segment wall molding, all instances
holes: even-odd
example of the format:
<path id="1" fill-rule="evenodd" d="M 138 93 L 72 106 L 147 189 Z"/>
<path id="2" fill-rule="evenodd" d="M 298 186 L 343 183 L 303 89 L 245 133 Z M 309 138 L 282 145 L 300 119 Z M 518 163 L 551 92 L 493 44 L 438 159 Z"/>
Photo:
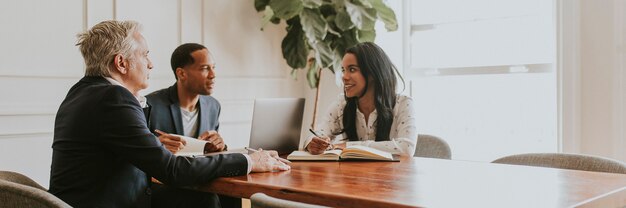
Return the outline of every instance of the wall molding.
<path id="1" fill-rule="evenodd" d="M 250 119 L 248 120 L 228 120 L 220 121 L 220 125 L 222 126 L 227 125 L 246 125 L 251 124 L 252 120 Z"/>
<path id="2" fill-rule="evenodd" d="M 17 116 L 49 116 L 56 115 L 56 112 L 48 111 L 36 111 L 21 109 L 16 109 L 18 110 L 13 109 L 13 110 L 4 111 L 0 111 L 0 117 Z"/>
<path id="3" fill-rule="evenodd" d="M 44 137 L 48 137 L 52 138 L 53 134 L 53 132 L 51 131 L 45 131 L 43 132 L 34 132 L 24 133 L 6 134 L 0 134 L 0 140 L 5 139 L 12 139 L 25 138 Z"/>
<path id="4" fill-rule="evenodd" d="M 411 69 L 411 38 L 410 34 L 411 20 L 412 20 L 410 11 L 412 7 L 411 2 L 413 1 L 407 0 L 402 0 L 402 11 L 401 20 L 402 24 L 400 29 L 402 33 L 402 40 L 404 44 L 409 46 L 402 47 L 403 49 L 403 56 L 402 63 L 404 67 L 402 72 L 405 77 L 409 77 L 406 75 L 413 70 L 405 70 L 407 69 Z"/>
<path id="5" fill-rule="evenodd" d="M 626 13 L 626 2 L 621 0 L 614 0 L 613 26 L 614 32 L 613 41 L 615 45 L 614 66 L 613 73 L 617 76 L 613 76 L 614 81 L 613 92 L 612 96 L 614 99 L 613 109 L 615 113 L 613 119 L 613 127 L 614 131 L 613 135 L 613 152 L 615 156 L 623 161 L 626 161 L 626 137 L 626 108 L 625 110 L 626 101 L 624 97 L 626 94 L 626 74 L 624 71 L 626 67 L 626 50 L 625 48 L 626 30 L 624 18 L 626 18 L 625 11 Z"/>
<path id="6" fill-rule="evenodd" d="M 11 73 L 8 73 L 4 74 L 0 74 L 0 78 L 11 78 L 32 79 L 73 79 L 77 80 L 83 77 L 83 75 L 76 75 L 60 73 L 54 74 L 33 74 L 17 73 L 9 74 Z"/>
<path id="7" fill-rule="evenodd" d="M 88 14 L 89 16 L 88 9 L 88 0 L 83 0 L 83 8 L 82 6 L 83 12 L 82 10 L 83 18 L 83 22 L 82 27 L 83 31 L 89 30 L 88 29 Z"/>
<path id="8" fill-rule="evenodd" d="M 219 75 L 216 79 L 219 83 L 221 79 L 242 80 L 289 80 L 292 78 L 287 75 L 263 76 L 265 75 Z M 151 73 L 150 80 L 172 80 L 174 79 L 173 75 L 170 74 L 166 75 L 154 75 L 154 77 Z"/>
<path id="9" fill-rule="evenodd" d="M 580 54 L 580 27 L 581 19 L 580 0 L 556 0 L 557 20 L 556 19 L 557 30 L 557 93 L 558 129 L 557 133 L 558 137 L 558 145 L 559 152 L 566 152 L 577 153 L 581 152 L 581 92 L 581 77 Z"/>
<path id="10" fill-rule="evenodd" d="M 43 116 L 50 115 L 55 115 L 59 104 L 48 103 L 50 104 L 38 104 L 34 105 L 16 104 L 4 104 L 0 105 L 0 116 L 34 116 L 39 115 Z"/>
<path id="11" fill-rule="evenodd" d="M 201 43 L 202 45 L 206 45 L 205 40 L 205 15 L 206 11 L 205 4 L 205 0 L 201 0 L 201 15 L 200 19 L 201 27 L 201 35 L 200 33 Z"/>
<path id="12" fill-rule="evenodd" d="M 112 18 L 113 20 L 117 20 L 118 19 L 117 16 L 117 0 L 112 0 Z"/>
<path id="13" fill-rule="evenodd" d="M 182 44 L 183 26 L 182 21 L 183 23 L 183 3 L 182 1 L 184 0 L 178 0 L 177 3 L 177 30 L 178 41 L 177 39 L 178 45 L 180 45 Z"/>
<path id="14" fill-rule="evenodd" d="M 253 105 L 254 103 L 254 99 L 250 98 L 252 99 L 224 99 L 218 101 L 223 105 Z"/>

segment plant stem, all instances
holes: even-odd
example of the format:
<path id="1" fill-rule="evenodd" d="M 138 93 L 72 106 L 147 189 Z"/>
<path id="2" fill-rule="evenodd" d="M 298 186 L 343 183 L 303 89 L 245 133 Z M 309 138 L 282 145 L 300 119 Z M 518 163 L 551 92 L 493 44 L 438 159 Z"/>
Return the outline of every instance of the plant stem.
<path id="1" fill-rule="evenodd" d="M 317 114 L 318 102 L 320 94 L 320 84 L 322 76 L 322 68 L 319 68 L 318 76 L 318 80 L 316 84 L 316 94 L 314 102 L 313 116 L 312 120 L 311 129 L 315 129 L 316 118 Z"/>

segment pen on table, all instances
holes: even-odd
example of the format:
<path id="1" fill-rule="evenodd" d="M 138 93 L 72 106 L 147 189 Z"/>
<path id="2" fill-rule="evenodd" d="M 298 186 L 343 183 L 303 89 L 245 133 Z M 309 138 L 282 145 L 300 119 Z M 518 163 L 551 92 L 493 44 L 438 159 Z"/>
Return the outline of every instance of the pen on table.
<path id="1" fill-rule="evenodd" d="M 283 158 L 277 157 L 278 160 L 285 163 L 290 163 L 292 162 L 288 160 Z M 244 147 L 244 149 L 245 149 L 252 152 L 257 152 L 259 151 L 248 147 Z"/>

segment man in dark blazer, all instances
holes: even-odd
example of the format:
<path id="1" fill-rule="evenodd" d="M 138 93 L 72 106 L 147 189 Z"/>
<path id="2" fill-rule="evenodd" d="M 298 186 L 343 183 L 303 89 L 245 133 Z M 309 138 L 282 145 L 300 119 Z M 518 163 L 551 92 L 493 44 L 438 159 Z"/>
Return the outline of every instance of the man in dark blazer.
<path id="1" fill-rule="evenodd" d="M 151 197 L 150 178 L 153 177 L 166 184 L 179 187 L 206 183 L 217 177 L 243 175 L 252 172 L 263 172 L 277 170 L 288 170 L 289 166 L 277 160 L 277 152 L 265 151 L 248 155 L 240 154 L 219 155 L 208 157 L 177 157 L 167 150 L 150 131 L 142 107 L 145 100 L 137 93 L 148 86 L 147 78 L 152 65 L 148 57 L 148 47 L 140 31 L 140 25 L 132 21 L 103 21 L 79 36 L 78 44 L 86 65 L 86 76 L 73 86 L 60 106 L 56 116 L 54 134 L 50 184 L 50 192 L 74 207 L 152 207 L 178 205 L 186 207 L 200 206 L 219 207 L 219 202 L 213 197 L 201 202 L 188 202 L 177 198 Z"/>
<path id="2" fill-rule="evenodd" d="M 208 141 L 205 147 L 205 152 L 213 152 L 225 150 L 226 146 L 219 132 L 219 117 L 221 109 L 220 103 L 212 96 L 215 76 L 215 62 L 211 54 L 205 46 L 195 43 L 186 43 L 177 47 L 172 54 L 170 62 L 176 81 L 173 86 L 153 92 L 146 96 L 150 108 L 148 124 L 149 128 L 173 154 L 184 147 L 183 142 L 166 135 L 171 134 L 177 134 Z M 225 207 L 241 207 L 241 199 L 219 195 L 220 203 Z M 168 188 L 158 185 L 154 186 L 159 189 Z"/>
<path id="3" fill-rule="evenodd" d="M 215 63 L 211 54 L 205 46 L 194 43 L 186 43 L 176 48 L 172 54 L 171 59 L 171 66 L 177 82 L 171 87 L 156 91 L 146 96 L 148 103 L 151 107 L 149 123 L 149 127 L 166 147 L 174 153 L 185 147 L 178 141 L 170 141 L 168 137 L 162 136 L 156 130 L 172 134 L 177 134 L 208 141 L 205 151 L 209 152 L 222 151 L 227 147 L 219 133 L 219 118 L 221 107 L 219 102 L 211 96 L 215 81 Z"/>
<path id="4" fill-rule="evenodd" d="M 214 131 L 216 136 L 219 135 L 219 117 L 221 109 L 220 103 L 213 96 L 198 96 L 198 101 L 196 106 L 198 113 L 196 121 L 197 123 L 197 128 L 189 135 L 185 135 L 183 125 L 181 109 L 178 97 L 178 82 L 167 88 L 156 91 L 146 96 L 149 107 L 150 105 L 149 122 L 149 127 L 157 136 L 158 134 L 154 130 L 197 138 L 203 134 L 207 134 L 207 132 Z M 214 150 L 219 151 L 224 149 L 216 149 Z"/>

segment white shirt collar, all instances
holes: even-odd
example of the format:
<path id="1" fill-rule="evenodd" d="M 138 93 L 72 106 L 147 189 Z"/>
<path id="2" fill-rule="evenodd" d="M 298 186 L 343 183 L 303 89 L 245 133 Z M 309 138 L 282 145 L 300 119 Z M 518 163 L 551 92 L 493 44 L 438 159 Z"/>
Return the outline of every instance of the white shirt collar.
<path id="1" fill-rule="evenodd" d="M 147 107 L 147 99 L 144 97 L 146 96 L 138 95 L 136 98 L 138 101 L 141 107 L 143 108 Z M 111 84 L 120 86 L 125 87 L 125 86 L 121 84 L 121 83 L 114 79 L 110 77 L 104 77 L 105 79 L 111 83 Z"/>

